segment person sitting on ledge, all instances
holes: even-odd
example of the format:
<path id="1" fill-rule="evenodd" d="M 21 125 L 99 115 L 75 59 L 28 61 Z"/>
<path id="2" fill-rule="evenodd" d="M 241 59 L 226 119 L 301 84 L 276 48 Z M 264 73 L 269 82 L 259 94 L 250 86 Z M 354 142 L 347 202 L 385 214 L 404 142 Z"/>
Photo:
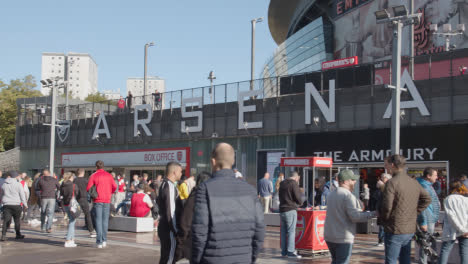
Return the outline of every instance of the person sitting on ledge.
<path id="1" fill-rule="evenodd" d="M 134 217 L 146 217 L 151 216 L 151 209 L 153 206 L 151 199 L 148 195 L 144 193 L 144 184 L 141 183 L 137 185 L 137 192 L 132 195 L 131 202 L 131 206 L 129 216 Z"/>

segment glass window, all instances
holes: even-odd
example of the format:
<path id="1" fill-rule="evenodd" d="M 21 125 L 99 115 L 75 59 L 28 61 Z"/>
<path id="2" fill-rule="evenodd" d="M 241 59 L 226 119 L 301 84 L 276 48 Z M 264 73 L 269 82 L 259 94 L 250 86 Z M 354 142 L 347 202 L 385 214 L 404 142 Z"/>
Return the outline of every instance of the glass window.
<path id="1" fill-rule="evenodd" d="M 58 73 L 61 73 L 61 70 L 58 70 Z"/>
<path id="2" fill-rule="evenodd" d="M 54 57 L 52 57 L 52 60 L 54 60 Z"/>

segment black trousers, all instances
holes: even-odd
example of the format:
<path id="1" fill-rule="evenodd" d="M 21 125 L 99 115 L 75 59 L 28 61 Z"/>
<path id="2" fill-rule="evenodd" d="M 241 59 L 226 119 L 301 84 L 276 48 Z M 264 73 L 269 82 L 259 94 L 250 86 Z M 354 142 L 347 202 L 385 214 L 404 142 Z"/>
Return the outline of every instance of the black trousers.
<path id="1" fill-rule="evenodd" d="M 2 236 L 6 236 L 7 230 L 11 223 L 11 219 L 13 218 L 15 223 L 15 228 L 16 234 L 17 236 L 21 235 L 20 228 L 20 219 L 22 211 L 22 207 L 19 205 L 4 205 L 3 210 L 3 215 L 4 219 L 3 223 Z"/>
<path id="2" fill-rule="evenodd" d="M 85 225 L 90 233 L 94 231 L 94 227 L 92 219 L 88 201 L 85 199 L 79 199 L 78 202 L 81 208 L 84 215 L 85 223 Z"/>
<path id="3" fill-rule="evenodd" d="M 176 244 L 176 235 L 169 229 L 171 228 L 167 228 L 164 226 L 159 226 L 158 229 L 158 234 L 160 241 L 160 259 L 159 264 L 175 264 L 176 262 L 175 256 Z"/>

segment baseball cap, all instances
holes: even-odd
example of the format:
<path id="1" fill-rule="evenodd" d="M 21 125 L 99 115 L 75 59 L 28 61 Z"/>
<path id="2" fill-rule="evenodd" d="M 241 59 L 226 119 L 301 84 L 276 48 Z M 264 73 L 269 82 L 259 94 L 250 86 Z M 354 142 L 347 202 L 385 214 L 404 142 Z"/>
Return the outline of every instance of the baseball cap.
<path id="1" fill-rule="evenodd" d="M 348 180 L 358 180 L 360 176 L 359 175 L 355 175 L 352 170 L 346 169 L 345 170 L 341 170 L 338 175 L 338 179 L 340 183 L 341 182 Z"/>

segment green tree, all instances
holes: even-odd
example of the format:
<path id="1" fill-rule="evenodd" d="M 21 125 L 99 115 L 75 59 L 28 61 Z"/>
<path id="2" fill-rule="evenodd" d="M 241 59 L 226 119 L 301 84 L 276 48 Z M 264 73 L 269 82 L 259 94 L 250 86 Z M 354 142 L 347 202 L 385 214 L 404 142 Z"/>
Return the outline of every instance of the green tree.
<path id="1" fill-rule="evenodd" d="M 109 100 L 102 94 L 98 92 L 97 93 L 91 94 L 88 95 L 85 99 L 85 101 L 99 103 L 107 103 Z"/>
<path id="2" fill-rule="evenodd" d="M 42 96 L 41 92 L 34 89 L 37 86 L 34 78 L 31 74 L 21 79 L 11 80 L 9 84 L 5 84 L 0 79 L 0 152 L 14 148 L 15 142 L 15 135 L 17 116 L 17 107 L 16 100 L 20 98 L 25 98 Z"/>

